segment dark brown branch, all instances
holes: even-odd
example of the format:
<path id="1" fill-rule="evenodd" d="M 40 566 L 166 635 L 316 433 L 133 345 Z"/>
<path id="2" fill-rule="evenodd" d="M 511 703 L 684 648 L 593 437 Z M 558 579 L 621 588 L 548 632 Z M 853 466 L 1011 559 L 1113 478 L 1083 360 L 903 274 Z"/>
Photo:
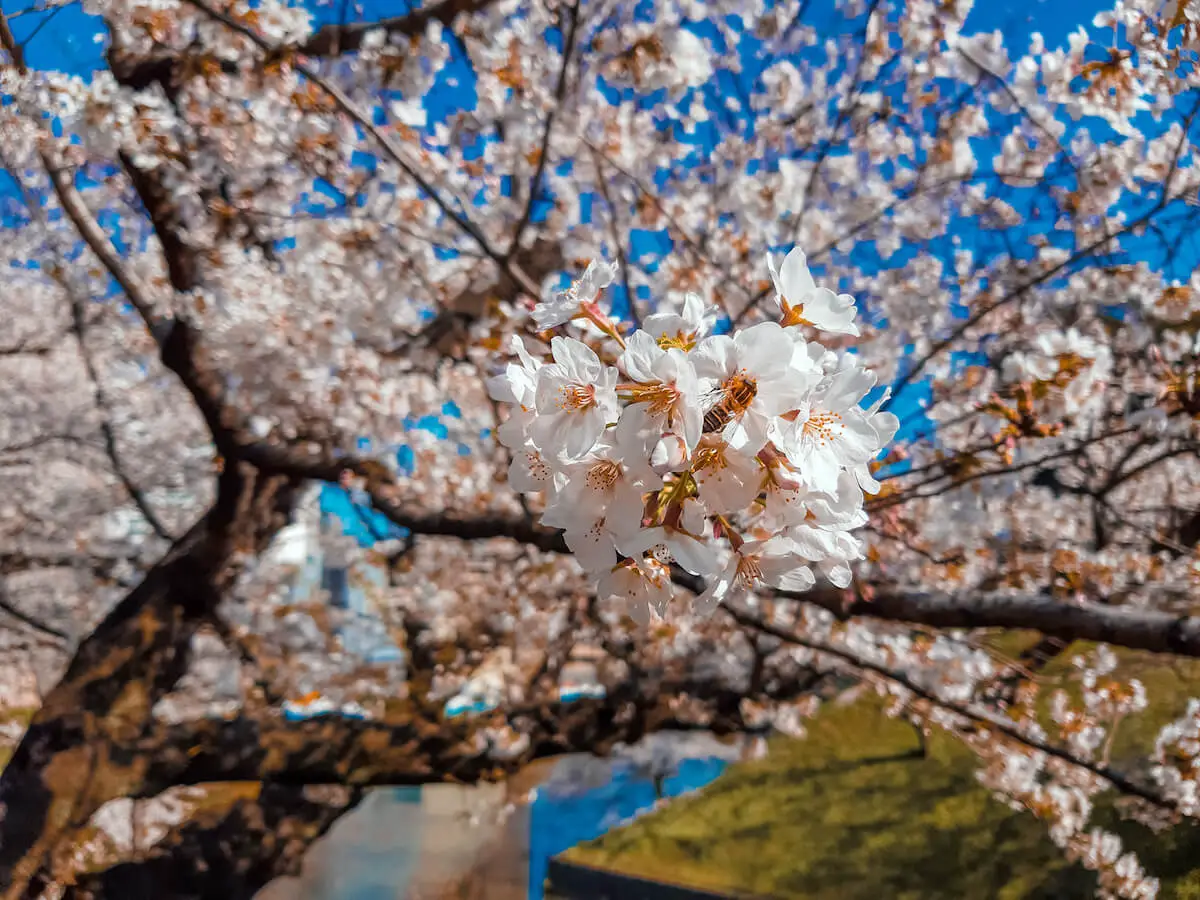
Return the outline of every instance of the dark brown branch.
<path id="1" fill-rule="evenodd" d="M 54 639 L 58 642 L 65 642 L 69 640 L 69 636 L 64 632 L 17 608 L 0 592 L 0 610 L 24 624 L 45 635 Z"/>
<path id="2" fill-rule="evenodd" d="M 565 92 L 571 60 L 574 53 L 579 23 L 579 5 L 577 1 L 566 11 L 570 18 L 570 23 L 566 31 L 562 60 L 554 95 L 553 105 L 547 113 L 535 172 L 529 183 L 529 193 L 522 214 L 514 231 L 512 241 L 505 257 L 511 257 L 518 249 L 524 232 L 530 221 L 549 156 L 549 148 L 557 111 L 562 103 Z"/>
<path id="3" fill-rule="evenodd" d="M 408 511 L 394 499 L 394 483 L 389 471 L 381 463 L 349 455 L 336 455 L 326 452 L 310 454 L 286 446 L 259 443 L 239 446 L 237 456 L 264 472 L 335 483 L 347 472 L 365 478 L 372 504 L 394 524 L 421 535 L 453 537 L 468 540 L 506 538 L 550 552 L 568 552 L 560 532 L 542 527 L 529 520 L 502 516 L 462 517 L 451 514 Z"/>
<path id="4" fill-rule="evenodd" d="M 334 715 L 290 723 L 277 718 L 214 720 L 157 726 L 135 745 L 134 754 L 150 762 L 137 795 L 152 796 L 171 786 L 226 781 L 257 781 L 295 785 L 332 784 L 358 786 L 493 781 L 505 778 L 535 759 L 575 752 L 607 754 L 619 743 L 634 743 L 652 731 L 705 729 L 724 736 L 754 730 L 741 714 L 745 689 L 716 681 L 650 675 L 611 687 L 605 698 L 535 703 L 485 714 L 448 719 L 418 711 L 382 722 L 360 721 Z M 759 695 L 764 701 L 785 702 L 804 696 L 814 685 L 813 673 L 805 670 L 771 679 Z M 483 728 L 507 724 L 528 743 L 508 752 L 490 747 Z M 684 696 L 692 703 L 678 704 Z"/>
<path id="5" fill-rule="evenodd" d="M 85 568 L 100 578 L 111 578 L 113 569 L 122 562 L 133 562 L 138 557 L 121 555 L 113 556 L 93 555 L 71 552 L 29 552 L 13 551 L 0 554 L 0 577 L 26 571 L 55 568 Z"/>
<path id="6" fill-rule="evenodd" d="M 492 0 L 440 0 L 405 14 L 376 21 L 326 25 L 313 34 L 309 39 L 295 47 L 295 51 L 307 56 L 322 57 L 355 52 L 359 50 L 366 35 L 374 30 L 382 30 L 389 35 L 416 37 L 424 33 L 430 23 L 437 21 L 447 28 L 451 27 L 458 16 L 478 11 L 489 5 Z"/>
<path id="7" fill-rule="evenodd" d="M 842 591 L 819 590 L 812 593 L 791 595 L 793 599 L 818 604 L 841 618 L 863 617 L 915 623 L 940 628 L 997 628 L 1030 629 L 1068 641 L 1081 640 L 1107 643 L 1128 648 L 1200 658 L 1200 617 L 1090 602 L 1068 603 L 1044 594 L 1014 595 L 993 594 L 966 595 L 880 590 L 869 601 L 859 598 L 846 605 Z"/>
<path id="8" fill-rule="evenodd" d="M 437 208 L 477 245 L 481 252 L 495 263 L 499 269 L 513 279 L 529 297 L 540 299 L 540 290 L 527 275 L 504 254 L 499 252 L 466 213 L 455 208 L 416 167 L 401 150 L 348 95 L 308 64 L 297 60 L 294 64 L 295 70 L 327 95 L 341 114 L 356 123 L 385 156 L 398 166 L 434 204 Z M 202 0 L 184 0 L 189 4 L 231 30 L 245 37 L 263 52 L 275 56 L 287 50 L 273 44 L 252 28 Z"/>
<path id="9" fill-rule="evenodd" d="M 53 352 L 54 347 L 48 345 L 36 344 L 32 344 L 24 340 L 15 344 L 3 347 L 0 347 L 0 357 L 17 356 L 37 356 L 42 357 L 47 356 Z"/>
<path id="10" fill-rule="evenodd" d="M 493 0 L 441 0 L 400 16 L 386 18 L 375 21 L 325 25 L 300 44 L 277 48 L 273 52 L 278 59 L 291 53 L 317 58 L 357 52 L 368 34 L 379 29 L 390 35 L 414 38 L 424 33 L 430 22 L 437 21 L 449 29 L 459 15 L 478 11 L 490 4 Z M 188 70 L 187 57 L 176 53 L 152 55 L 142 58 L 131 58 L 115 45 L 110 52 L 110 65 L 120 83 L 135 90 L 142 90 L 156 83 L 162 85 L 169 97 L 178 87 L 181 79 Z M 236 63 L 223 60 L 220 64 L 227 74 L 236 74 Z"/>
<path id="11" fill-rule="evenodd" d="M 96 758 L 97 749 L 117 737 L 133 738 L 149 721 L 154 698 L 181 677 L 186 666 L 186 649 L 191 635 L 185 610 L 214 606 L 213 580 L 218 563 L 206 519 L 197 524 L 115 609 L 80 646 L 64 677 L 48 696 L 0 778 L 0 801 L 9 812 L 0 825 L 0 883 L 7 897 L 17 896 L 34 876 L 59 835 L 72 824 L 85 819 L 110 796 L 94 796 L 92 771 L 106 765 Z M 104 772 L 105 791 L 116 797 L 137 783 L 130 768 L 112 763 L 110 772 Z"/>
<path id="12" fill-rule="evenodd" d="M 1031 629 L 1068 641 L 1089 640 L 1153 652 L 1200 658 L 1200 617 L 1093 602 L 1067 603 L 1044 594 L 958 594 L 925 592 L 879 587 L 871 600 L 851 599 L 841 590 L 824 587 L 806 593 L 778 594 L 782 597 L 819 606 L 844 619 L 859 617 L 918 624 L 940 628 L 998 628 Z M 454 537 L 469 540 L 505 538 L 553 552 L 568 552 L 561 534 L 524 519 L 508 517 L 466 517 L 408 512 L 392 500 L 388 476 L 380 464 L 351 457 L 312 458 L 281 448 L 259 445 L 242 450 L 243 457 L 263 470 L 332 482 L 348 471 L 366 477 L 373 504 L 394 523 L 419 535 Z M 700 580 L 677 570 L 675 582 L 695 592 L 704 590 Z"/>
<path id="13" fill-rule="evenodd" d="M 0 778 L 0 803 L 9 812 L 0 823 L 0 888 L 6 898 L 20 896 L 58 840 L 70 828 L 81 826 L 105 801 L 131 793 L 141 781 L 136 760 L 120 751 L 149 727 L 154 704 L 172 688 L 188 668 L 190 640 L 241 570 L 243 554 L 257 554 L 288 519 L 295 501 L 295 483 L 279 478 L 261 478 L 241 467 L 229 466 L 222 475 L 216 504 L 81 643 L 60 682 L 49 692 Z"/>
<path id="14" fill-rule="evenodd" d="M 177 207 L 158 173 L 140 169 L 129 154 L 121 151 L 119 158 L 152 224 L 162 250 L 170 283 L 176 292 L 185 293 L 194 289 L 200 284 L 198 251 L 190 246 L 184 236 L 185 227 Z"/>
<path id="15" fill-rule="evenodd" d="M 1090 602 L 1067 603 L 1045 594 L 960 594 L 908 591 L 892 588 L 878 588 L 869 600 L 849 596 L 847 592 L 830 587 L 820 587 L 805 593 L 775 592 L 778 597 L 819 606 L 840 619 L 865 618 L 916 624 L 945 629 L 1007 628 L 1034 630 L 1065 641 L 1085 640 L 1153 652 L 1200 658 L 1200 617 Z M 703 591 L 702 580 L 678 570 L 673 575 L 675 582 L 695 592 Z"/>
<path id="16" fill-rule="evenodd" d="M 266 784 L 257 798 L 238 798 L 231 807 L 217 813 L 207 813 L 171 830 L 143 859 L 122 863 L 100 872 L 86 874 L 66 890 L 63 900 L 133 900 L 137 898 L 195 897 L 249 900 L 273 878 L 298 873 L 305 851 L 361 799 L 361 792 L 345 791 L 331 798 L 313 798 L 307 790 Z"/>

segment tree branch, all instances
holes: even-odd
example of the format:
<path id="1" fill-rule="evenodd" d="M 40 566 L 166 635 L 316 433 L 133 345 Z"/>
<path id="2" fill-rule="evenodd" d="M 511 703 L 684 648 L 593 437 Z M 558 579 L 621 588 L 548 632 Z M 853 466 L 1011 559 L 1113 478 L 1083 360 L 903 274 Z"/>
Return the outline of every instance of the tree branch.
<path id="1" fill-rule="evenodd" d="M 230 781 L 258 781 L 290 785 L 416 785 L 445 782 L 466 783 L 501 780 L 536 759 L 576 752 L 607 754 L 619 743 L 634 743 L 653 731 L 705 729 L 722 736 L 754 730 L 742 713 L 745 689 L 719 681 L 651 674 L 610 687 L 606 697 L 565 702 L 550 700 L 446 719 L 436 709 L 429 712 L 412 709 L 399 719 L 360 721 L 333 714 L 295 723 L 272 717 L 212 720 L 157 726 L 133 747 L 136 756 L 150 761 L 136 796 L 152 796 L 171 786 Z M 807 670 L 771 679 L 758 698 L 773 702 L 787 702 L 804 696 L 815 683 Z M 488 728 L 511 727 L 515 746 L 498 746 Z"/>
<path id="2" fill-rule="evenodd" d="M 494 0 L 442 0 L 422 7 L 400 16 L 386 18 L 373 22 L 363 22 L 325 25 L 305 41 L 294 48 L 297 53 L 312 57 L 325 57 L 358 51 L 366 35 L 379 29 L 390 35 L 400 35 L 415 37 L 423 34 L 430 23 L 436 21 L 449 29 L 458 16 L 482 10 Z"/>
<path id="3" fill-rule="evenodd" d="M 804 636 L 764 621 L 748 610 L 727 604 L 723 609 L 735 621 L 744 626 L 777 638 L 789 644 L 806 648 L 832 657 L 857 669 L 900 687 L 914 696 L 957 715 L 1029 748 L 1083 769 L 1104 780 L 1123 793 L 1137 797 L 1157 807 L 1178 813 L 1178 807 L 1155 789 L 1132 781 L 1120 773 L 1102 764 L 1079 758 L 1062 748 L 1023 732 L 1012 723 L 993 713 L 940 697 L 915 682 L 905 674 L 864 658 L 845 648 Z"/>
<path id="4" fill-rule="evenodd" d="M 297 485 L 285 479 L 256 477 L 252 470 L 231 465 L 223 472 L 215 505 L 164 557 L 79 646 L 61 681 L 49 692 L 0 778 L 0 804 L 9 812 L 0 823 L 0 887 L 6 900 L 21 896 L 61 836 L 86 821 L 104 802 L 134 792 L 141 780 L 140 767 L 117 749 L 136 740 L 151 725 L 153 708 L 188 669 L 190 640 L 240 572 L 245 558 L 258 553 L 290 516 Z"/>
<path id="5" fill-rule="evenodd" d="M 849 597 L 845 591 L 826 586 L 803 593 L 775 592 L 776 597 L 820 606 L 841 619 L 864 618 L 924 625 L 939 628 L 995 628 L 1032 629 L 1068 641 L 1087 640 L 1153 652 L 1200 658 L 1200 617 L 1093 602 L 1066 603 L 1045 594 L 960 594 L 913 591 L 878 585 L 870 600 Z M 506 538 L 550 552 L 569 553 L 561 533 L 528 520 L 503 516 L 462 516 L 409 512 L 393 500 L 394 489 L 389 472 L 379 463 L 350 456 L 306 456 L 282 447 L 258 445 L 241 449 L 242 457 L 262 470 L 335 483 L 346 471 L 365 477 L 373 505 L 393 522 L 417 535 L 452 537 L 468 540 Z M 704 590 L 703 580 L 676 569 L 673 576 L 676 583 L 698 594 Z"/>
<path id="6" fill-rule="evenodd" d="M 359 126 L 383 152 L 390 159 L 420 188 L 449 219 L 474 241 L 481 251 L 514 280 L 524 292 L 534 299 L 540 299 L 540 291 L 529 277 L 493 246 L 477 225 L 464 214 L 455 209 L 419 171 L 408 161 L 400 150 L 374 123 L 373 118 L 363 113 L 343 91 L 323 77 L 311 66 L 301 61 L 295 61 L 292 67 L 329 96 L 340 111 Z M 244 37 L 266 53 L 277 55 L 285 49 L 273 45 L 252 28 L 200 0 L 185 0 L 190 5 Z"/>
<path id="7" fill-rule="evenodd" d="M 273 878 L 298 873 L 305 851 L 361 799 L 361 791 L 340 792 L 340 797 L 309 797 L 312 792 L 284 786 L 264 785 L 256 798 L 241 798 L 222 812 L 205 814 L 176 827 L 150 849 L 145 858 L 112 866 L 106 870 L 85 874 L 65 890 L 62 900 L 127 900 L 138 897 L 218 897 L 227 900 L 249 900 Z"/>
<path id="8" fill-rule="evenodd" d="M 579 5 L 578 0 L 567 10 L 570 20 L 565 39 L 561 65 L 554 94 L 554 105 L 548 110 L 541 140 L 537 165 L 535 172 L 529 183 L 529 194 L 522 214 L 514 231 L 512 241 L 505 255 L 509 259 L 518 250 L 522 236 L 530 221 L 538 195 L 538 190 L 547 165 L 550 143 L 557 110 L 561 106 L 565 92 L 568 72 L 575 47 L 579 23 Z"/>
<path id="9" fill-rule="evenodd" d="M 11 604 L 5 596 L 0 592 L 0 610 L 24 624 L 60 643 L 66 643 L 69 639 L 69 635 L 59 629 L 48 624 L 28 614 Z"/>

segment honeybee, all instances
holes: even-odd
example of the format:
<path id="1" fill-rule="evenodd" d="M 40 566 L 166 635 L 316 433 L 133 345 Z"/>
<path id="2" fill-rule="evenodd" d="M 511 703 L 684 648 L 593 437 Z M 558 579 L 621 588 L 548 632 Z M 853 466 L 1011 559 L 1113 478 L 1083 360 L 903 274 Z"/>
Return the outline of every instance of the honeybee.
<path id="1" fill-rule="evenodd" d="M 703 433 L 719 432 L 733 419 L 745 412 L 756 396 L 757 387 L 754 379 L 739 371 L 727 379 L 715 392 L 715 400 L 704 415 L 703 424 Z"/>

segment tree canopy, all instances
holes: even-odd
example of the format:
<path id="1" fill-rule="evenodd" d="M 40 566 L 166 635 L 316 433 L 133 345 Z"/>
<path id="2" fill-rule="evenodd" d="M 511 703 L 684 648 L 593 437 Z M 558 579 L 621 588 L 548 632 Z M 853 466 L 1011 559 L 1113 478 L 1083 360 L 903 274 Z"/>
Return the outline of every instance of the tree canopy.
<path id="1" fill-rule="evenodd" d="M 503 779 L 540 756 L 609 750 L 660 729 L 796 733 L 823 702 L 853 681 L 885 695 L 885 712 L 964 743 L 994 794 L 1043 818 L 1055 845 L 1096 872 L 1107 896 L 1154 897 L 1158 882 L 1090 813 L 1099 794 L 1122 795 L 1127 816 L 1159 829 L 1200 814 L 1200 700 L 1192 700 L 1137 758 L 1114 758 L 1114 734 L 1148 705 L 1147 687 L 1121 665 L 1125 650 L 1200 657 L 1200 383 L 1200 282 L 1196 282 L 1200 8 L 1187 0 L 1121 0 L 1056 43 L 1035 33 L 1023 47 L 969 27 L 970 0 L 787 0 L 772 2 L 440 0 L 379 18 L 349 5 L 262 0 L 83 0 L 104 64 L 82 74 L 39 65 L 34 52 L 71 0 L 0 10 L 0 635 L 13 671 L 1 700 L 36 709 L 0 778 L 0 894 L 122 897 L 147 882 L 196 896 L 244 896 L 283 871 L 370 786 Z M 367 529 L 349 555 L 387 576 L 364 587 L 405 656 L 402 668 L 373 665 L 344 648 L 339 610 L 295 601 L 287 535 L 314 519 L 315 490 L 342 496 Z M 151 843 L 121 842 L 104 822 L 143 801 L 158 812 Z M 282 713 L 310 692 L 362 710 L 296 721 Z M 563 673 L 584 658 L 595 671 L 590 697 L 564 697 Z M 466 688 L 484 695 L 484 712 L 450 717 L 445 704 Z M 217 704 L 212 683 L 221 670 L 239 673 L 237 702 Z M 1039 674 L 1057 656 L 1073 660 L 1058 690 Z M 17 691 L 36 671 L 42 684 L 32 700 Z"/>

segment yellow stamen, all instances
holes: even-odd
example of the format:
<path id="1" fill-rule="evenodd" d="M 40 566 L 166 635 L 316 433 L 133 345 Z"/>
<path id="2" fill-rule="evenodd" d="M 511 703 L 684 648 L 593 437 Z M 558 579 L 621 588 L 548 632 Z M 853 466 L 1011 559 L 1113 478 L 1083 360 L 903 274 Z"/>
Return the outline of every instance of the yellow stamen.
<path id="1" fill-rule="evenodd" d="M 610 491 L 620 478 L 622 473 L 620 465 L 613 460 L 601 460 L 590 467 L 586 475 L 586 480 L 588 487 L 595 491 L 605 492 Z"/>
<path id="2" fill-rule="evenodd" d="M 804 308 L 804 304 L 790 305 L 786 299 L 781 296 L 780 299 L 783 312 L 782 320 L 780 324 L 784 327 L 796 325 L 806 325 L 813 326 L 812 322 L 803 316 Z"/>
<path id="3" fill-rule="evenodd" d="M 834 440 L 841 434 L 842 424 L 842 417 L 839 413 L 818 412 L 810 415 L 808 419 L 803 426 L 803 431 L 806 436 L 816 441 L 823 446 L 829 442 Z"/>
<path id="4" fill-rule="evenodd" d="M 681 395 L 675 386 L 662 383 L 648 385 L 636 384 L 628 386 L 623 393 L 629 403 L 646 403 L 651 414 L 661 414 L 669 411 L 678 404 Z"/>
<path id="5" fill-rule="evenodd" d="M 751 589 L 754 585 L 762 580 L 762 571 L 757 558 L 752 556 L 739 557 L 734 579 L 739 586 L 745 589 Z"/>
<path id="6" fill-rule="evenodd" d="M 678 331 L 674 335 L 664 334 L 657 339 L 657 344 L 661 349 L 668 350 L 673 348 L 680 349 L 687 352 L 693 349 L 696 344 L 696 332 L 688 332 Z"/>
<path id="7" fill-rule="evenodd" d="M 566 411 L 581 411 L 595 405 L 595 386 L 578 384 L 563 385 L 559 390 L 558 407 Z"/>

